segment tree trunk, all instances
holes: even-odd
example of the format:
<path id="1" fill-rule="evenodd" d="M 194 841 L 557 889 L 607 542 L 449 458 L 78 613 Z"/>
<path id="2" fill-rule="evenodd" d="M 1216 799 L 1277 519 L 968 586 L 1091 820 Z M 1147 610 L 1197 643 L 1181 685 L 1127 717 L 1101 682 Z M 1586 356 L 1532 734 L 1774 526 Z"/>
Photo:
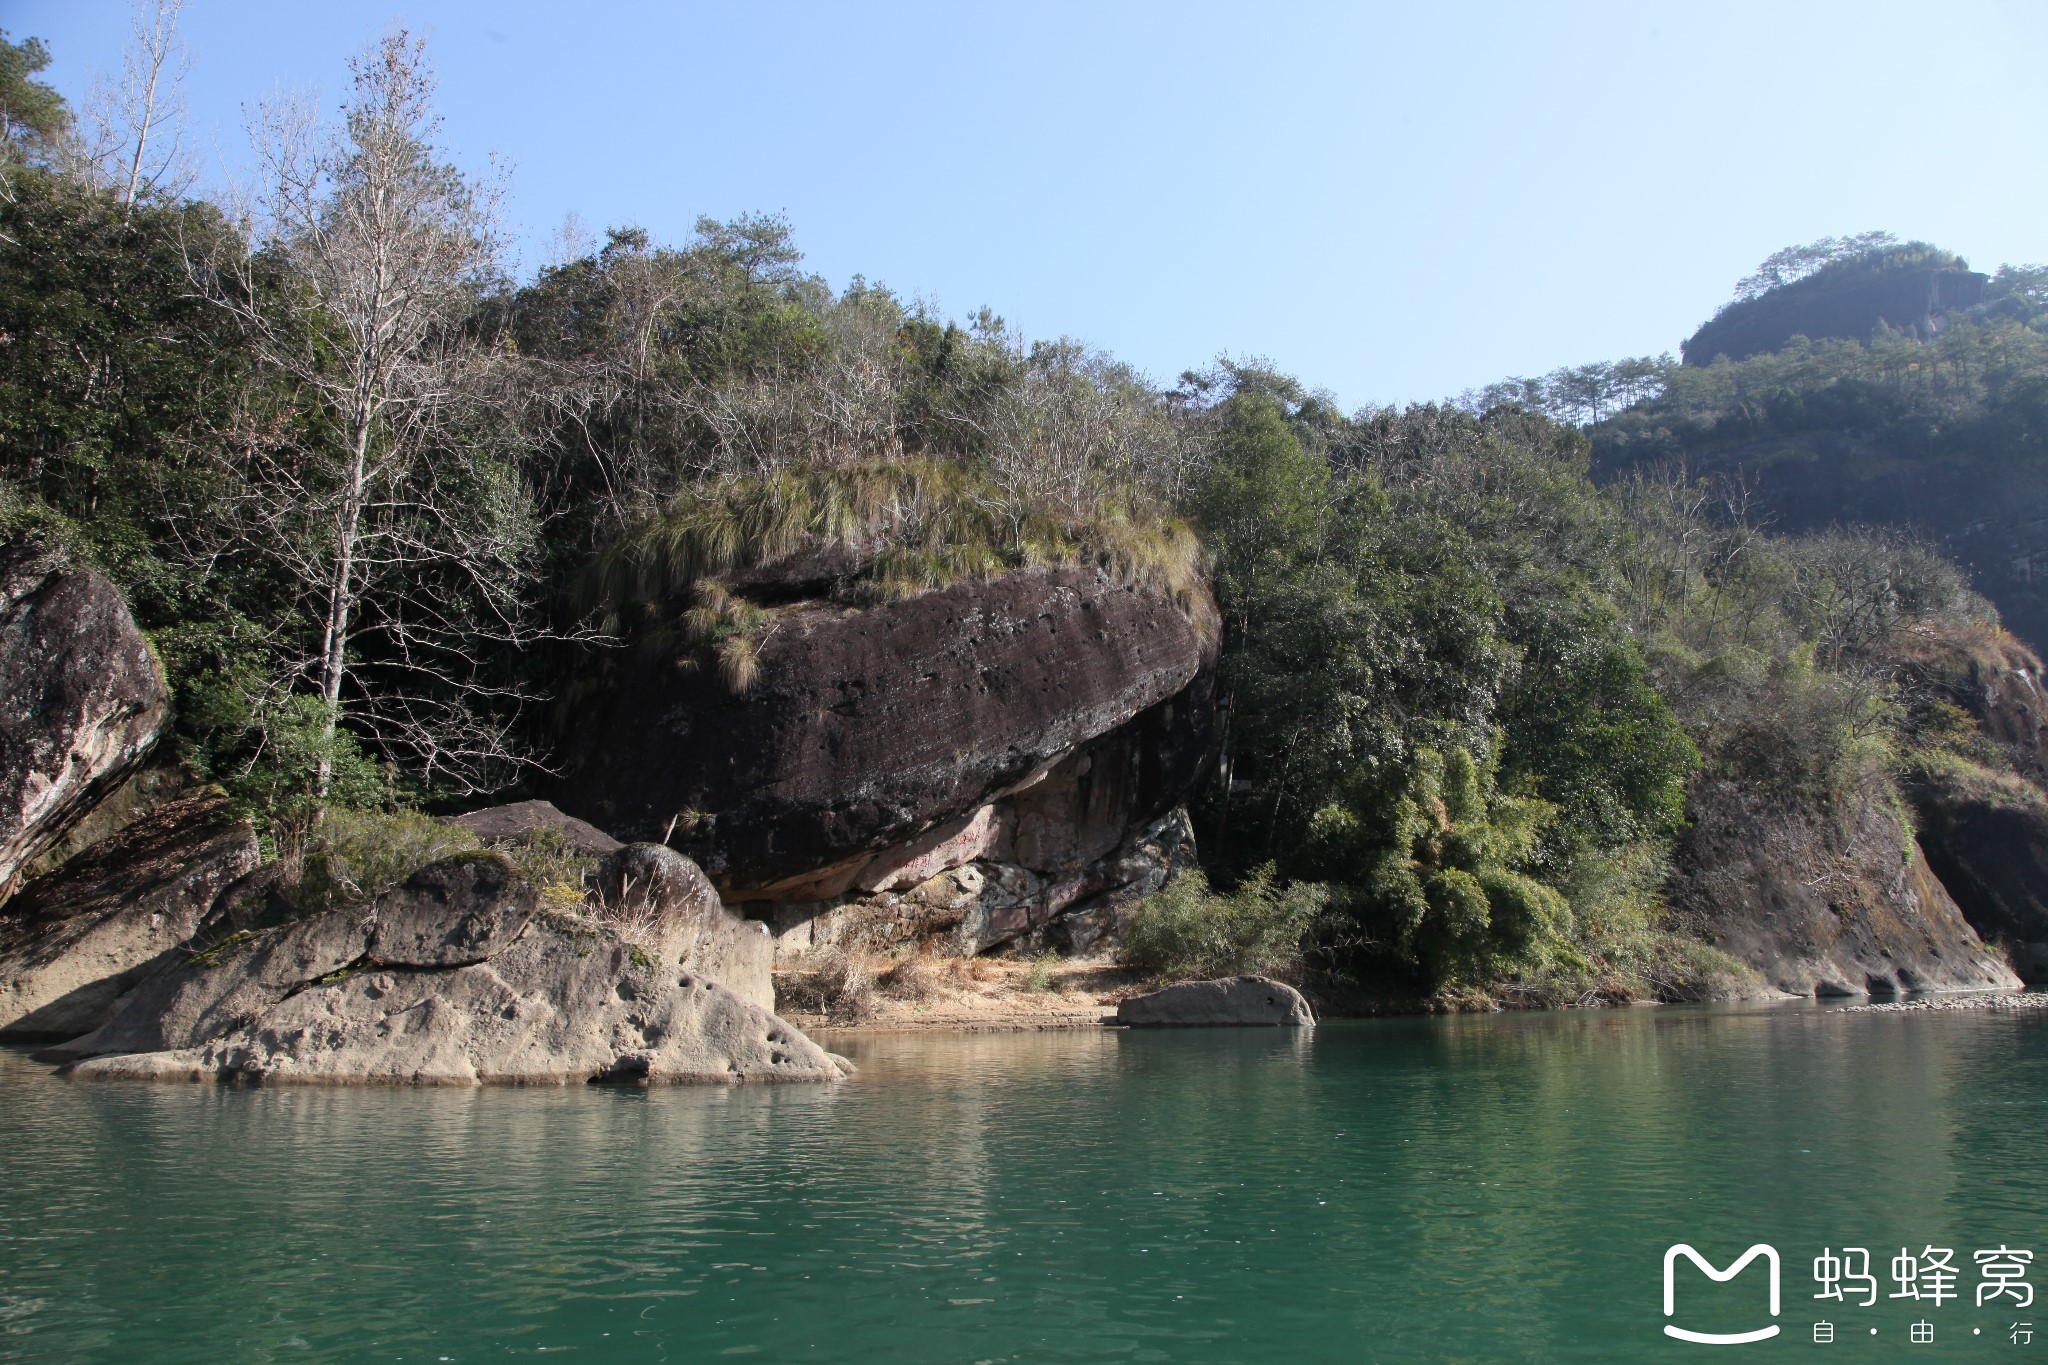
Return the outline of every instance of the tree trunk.
<path id="1" fill-rule="evenodd" d="M 333 569 L 330 579 L 321 664 L 321 692 L 326 705 L 321 724 L 322 749 L 317 769 L 316 794 L 324 800 L 332 780 L 332 746 L 337 732 L 346 667 L 346 650 L 356 594 L 353 581 L 356 567 L 356 551 L 365 496 L 370 422 L 367 416 L 352 424 L 349 483 L 337 529 L 337 540 Z"/>

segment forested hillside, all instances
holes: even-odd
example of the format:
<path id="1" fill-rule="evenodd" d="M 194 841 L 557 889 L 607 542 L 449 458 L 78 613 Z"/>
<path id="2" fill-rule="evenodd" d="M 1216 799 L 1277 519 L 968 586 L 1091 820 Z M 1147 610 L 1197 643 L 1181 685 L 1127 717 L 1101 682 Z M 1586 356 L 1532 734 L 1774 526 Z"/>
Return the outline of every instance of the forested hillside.
<path id="1" fill-rule="evenodd" d="M 1937 335 L 1880 327 L 1866 335 L 1811 341 L 1799 336 L 1779 349 L 1738 360 L 1666 366 L 1658 394 L 1615 410 L 1590 430 L 1598 466 L 1610 477 L 1632 469 L 1683 467 L 1695 475 L 1729 477 L 1745 484 L 1754 513 L 1794 532 L 1856 523 L 1912 526 L 1967 566 L 1976 588 L 1996 602 L 2007 626 L 2038 647 L 2048 639 L 2048 602 L 2037 579 L 2048 554 L 2041 532 L 2048 503 L 2048 268 L 2003 266 L 1992 276 L 1979 304 L 1947 315 Z M 1788 296 L 1790 309 L 1833 279 L 1912 274 L 1934 257 L 1953 264 L 1951 255 L 1910 243 L 1848 254 L 1808 275 L 1737 301 L 1733 310 Z"/>
<path id="2" fill-rule="evenodd" d="M 1704 368 L 1647 361 L 1493 394 L 1478 413 L 1438 404 L 1346 414 L 1290 376 L 1221 363 L 1163 385 L 1074 340 L 1027 341 L 988 310 L 956 323 L 859 279 L 839 290 L 809 271 L 782 220 L 707 221 L 673 244 L 630 226 L 522 281 L 504 270 L 496 186 L 446 164 L 421 45 L 399 33 L 359 59 L 345 123 L 310 142 L 289 108 L 258 121 L 263 183 L 244 206 L 140 188 L 83 149 L 31 43 L 0 47 L 5 189 L 0 229 L 0 520 L 100 566 L 125 589 L 173 682 L 177 760 L 229 790 L 275 840 L 299 837 L 327 809 L 460 809 L 491 793 L 552 791 L 566 712 L 626 649 L 696 650 L 742 694 L 759 617 L 720 578 L 797 539 L 888 548 L 862 590 L 900 596 L 1021 565 L 1071 563 L 1213 592 L 1221 611 L 1221 751 L 1193 810 L 1205 870 L 1161 899 L 1197 934 L 1249 917 L 1327 976 L 1533 1001 L 1696 995 L 1744 970 L 1671 924 L 1663 897 L 1691 783 L 1712 778 L 1813 810 L 1891 790 L 1907 749 L 1931 742 L 1883 663 L 1906 633 L 1993 618 L 1948 560 L 1911 536 L 1822 528 L 1898 505 L 2004 517 L 1961 537 L 2018 535 L 2026 498 L 1958 486 L 1995 467 L 2027 482 L 2048 410 L 2038 275 L 2002 271 L 1981 314 L 1928 343 L 1897 337 L 1828 342 Z M 1770 482 L 1776 524 L 1740 481 L 1708 476 L 1743 468 Z"/>

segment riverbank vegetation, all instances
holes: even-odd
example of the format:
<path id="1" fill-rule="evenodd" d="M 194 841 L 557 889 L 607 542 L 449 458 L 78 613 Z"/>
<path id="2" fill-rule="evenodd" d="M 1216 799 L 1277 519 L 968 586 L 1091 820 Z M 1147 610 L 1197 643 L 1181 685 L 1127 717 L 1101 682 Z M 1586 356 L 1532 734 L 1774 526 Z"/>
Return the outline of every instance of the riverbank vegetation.
<path id="1" fill-rule="evenodd" d="M 171 676 L 179 760 L 228 789 L 277 838 L 303 841 L 322 810 L 428 810 L 543 785 L 554 766 L 552 718 L 577 652 L 667 630 L 706 651 L 741 692 L 759 607 L 732 578 L 810 551 L 852 554 L 860 591 L 884 598 L 1027 564 L 1091 563 L 1184 600 L 1205 581 L 1221 610 L 1222 755 L 1193 803 L 1204 864 L 1136 914 L 1127 960 L 1156 974 L 1286 968 L 1433 994 L 1542 1002 L 1704 995 L 1746 970 L 1667 925 L 1659 896 L 1690 781 L 1720 775 L 1817 802 L 1899 765 L 1903 721 L 1883 648 L 1914 622 L 1993 618 L 1948 562 L 1909 537 L 1858 533 L 1779 538 L 1752 516 L 1742 487 L 1651 465 L 1598 485 L 1583 421 L 1626 407 L 1598 439 L 1665 449 L 1679 423 L 1842 421 L 1862 403 L 1977 401 L 1988 424 L 2048 395 L 2032 324 L 2005 312 L 1943 337 L 1910 372 L 1888 341 L 1687 371 L 1648 359 L 1595 375 L 1458 405 L 1339 412 L 1328 397 L 1257 364 L 1221 363 L 1164 386 L 1073 340 L 1027 341 L 988 309 L 955 323 L 858 277 L 842 291 L 807 271 L 782 220 L 705 221 L 676 245 L 622 225 L 520 281 L 504 267 L 493 182 L 465 176 L 436 148 L 431 75 L 417 41 L 397 33 L 359 59 L 345 120 L 321 139 L 289 108 L 258 121 L 265 182 L 243 202 L 109 186 L 23 43 L 0 52 L 5 199 L 0 199 L 0 524 L 60 539 L 120 581 Z M 361 282 L 396 271 L 410 282 L 401 303 L 368 298 Z M 1845 370 L 1818 393 L 1784 377 L 1821 362 Z M 334 853 L 353 824 L 309 845 Z"/>

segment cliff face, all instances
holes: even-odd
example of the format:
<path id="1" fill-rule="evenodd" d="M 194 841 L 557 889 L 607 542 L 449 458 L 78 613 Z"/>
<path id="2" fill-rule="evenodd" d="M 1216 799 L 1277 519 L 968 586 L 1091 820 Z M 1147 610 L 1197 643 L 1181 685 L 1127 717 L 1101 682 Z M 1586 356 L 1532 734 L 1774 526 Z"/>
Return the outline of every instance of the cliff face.
<path id="1" fill-rule="evenodd" d="M 2018 986 L 2021 979 L 1983 943 L 1935 874 L 1885 784 L 1856 792 L 1832 810 L 1776 803 L 1724 782 L 1699 783 L 1688 805 L 1693 823 L 1679 844 L 1671 890 L 1672 910 L 1684 928 L 1756 968 L 1770 985 L 1793 995 L 1834 996 Z"/>
<path id="2" fill-rule="evenodd" d="M 2009 633 L 1981 628 L 1927 633 L 1907 640 L 1904 652 L 1907 678 L 1920 695 L 1945 700 L 1973 718 L 1984 742 L 1979 763 L 1962 758 L 1928 765 L 1909 786 L 1928 861 L 1979 934 L 2003 950 L 2021 977 L 2032 984 L 2048 982 L 2048 731 L 2048 694 L 2042 693 L 2042 659 Z"/>
<path id="3" fill-rule="evenodd" d="M 1981 302 L 1988 276 L 1959 268 L 1925 267 L 1852 275 L 1819 288 L 1779 290 L 1733 306 L 1699 328 L 1681 347 L 1685 364 L 1709 364 L 1718 356 L 1741 359 L 1782 348 L 1792 337 L 1865 339 L 1884 325 L 1926 338 L 1941 333 L 1948 313 Z"/>
<path id="4" fill-rule="evenodd" d="M 2048 802 L 2039 789 L 2016 779 L 1997 779 L 1988 774 L 1946 773 L 1930 777 L 1915 786 L 1914 801 L 1930 865 L 1981 935 L 2004 952 L 2020 977 L 2030 984 L 2048 984 Z"/>
<path id="5" fill-rule="evenodd" d="M 9 892 L 23 869 L 123 781 L 146 757 L 168 718 L 169 701 L 157 662 L 114 584 L 32 541 L 18 540 L 0 548 L 0 899 Z"/>

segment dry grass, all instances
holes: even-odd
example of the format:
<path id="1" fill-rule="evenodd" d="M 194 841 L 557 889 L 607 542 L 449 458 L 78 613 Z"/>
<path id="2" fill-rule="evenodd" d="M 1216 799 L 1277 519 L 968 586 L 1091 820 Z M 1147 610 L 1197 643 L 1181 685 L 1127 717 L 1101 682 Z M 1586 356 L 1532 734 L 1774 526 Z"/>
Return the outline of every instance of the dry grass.
<path id="1" fill-rule="evenodd" d="M 642 948 L 653 948 L 661 941 L 665 917 L 659 906 L 644 899 L 608 904 L 593 896 L 582 905 L 583 914 L 606 928 L 624 944 Z"/>
<path id="2" fill-rule="evenodd" d="M 930 1001 L 942 993 L 946 975 L 933 959 L 924 955 L 916 955 L 904 959 L 878 975 L 876 981 L 878 990 L 888 999 L 919 1003 Z"/>
<path id="3" fill-rule="evenodd" d="M 859 1022 L 874 1013 L 877 993 L 874 968 L 867 956 L 833 947 L 820 950 L 800 969 L 783 974 L 777 981 L 778 1007 L 794 1012 L 819 1015 L 840 1023 Z"/>
<path id="4" fill-rule="evenodd" d="M 702 485 L 686 490 L 665 511 L 639 524 L 595 560 L 581 588 L 587 604 L 603 611 L 605 630 L 622 633 L 634 612 L 686 597 L 695 603 L 681 618 L 689 639 L 714 648 L 749 631 L 760 619 L 722 581 L 734 574 L 775 565 L 801 553 L 840 544 L 856 552 L 855 588 L 868 600 L 894 600 L 960 581 L 1036 565 L 1092 565 L 1189 605 L 1201 582 L 1202 550 L 1192 528 L 1132 495 L 1101 498 L 1082 515 L 1023 497 L 947 460 L 901 459 L 834 468 L 802 468 Z M 743 673 L 743 663 L 719 654 L 727 674 Z"/>

